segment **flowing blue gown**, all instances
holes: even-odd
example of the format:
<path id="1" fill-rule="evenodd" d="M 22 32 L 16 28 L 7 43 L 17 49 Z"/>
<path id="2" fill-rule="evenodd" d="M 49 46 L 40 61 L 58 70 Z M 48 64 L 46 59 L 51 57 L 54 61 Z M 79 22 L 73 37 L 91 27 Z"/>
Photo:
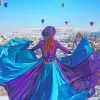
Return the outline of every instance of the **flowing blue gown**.
<path id="1" fill-rule="evenodd" d="M 41 58 L 37 58 L 35 53 L 28 49 L 27 50 L 28 46 L 32 43 L 32 41 L 21 38 L 16 38 L 12 39 L 3 45 L 0 46 L 0 85 L 5 87 L 8 93 L 10 100 L 86 100 L 90 97 L 95 93 L 95 86 L 97 83 L 97 73 L 96 75 L 97 70 L 98 64 L 97 65 L 96 55 L 93 49 L 92 49 L 88 40 L 85 36 L 81 41 L 78 46 L 75 50 L 72 55 L 58 58 L 56 56 L 56 49 L 60 49 L 64 51 L 64 50 L 67 51 L 56 41 L 55 43 L 57 44 L 55 49 L 53 51 L 53 55 L 51 57 L 46 57 L 46 56 L 43 50 L 42 53 L 43 56 Z M 40 47 L 42 51 L 41 43 L 41 41 L 37 46 L 32 49 L 37 49 Z M 50 62 L 46 62 L 45 58 L 46 59 L 47 59 L 49 58 Z"/>

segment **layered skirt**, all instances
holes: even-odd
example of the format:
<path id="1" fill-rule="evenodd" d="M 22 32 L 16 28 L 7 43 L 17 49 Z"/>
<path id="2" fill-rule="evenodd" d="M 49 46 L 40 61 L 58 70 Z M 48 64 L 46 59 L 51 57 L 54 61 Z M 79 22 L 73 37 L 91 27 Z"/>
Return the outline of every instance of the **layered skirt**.
<path id="1" fill-rule="evenodd" d="M 48 63 L 43 60 L 41 56 L 41 58 L 37 58 L 34 52 L 31 51 L 27 49 L 31 42 L 30 40 L 22 39 L 18 38 L 14 38 L 5 44 L 1 46 L 0 47 L 0 85 L 4 87 L 7 91 L 10 100 L 86 100 L 90 97 L 94 95 L 95 91 L 95 86 L 97 83 L 97 77 L 98 77 L 96 73 L 99 65 L 98 66 L 98 62 L 96 59 L 96 54 L 91 47 L 89 42 L 87 38 L 83 38 L 80 43 L 71 56 L 66 56 L 58 58 L 56 56 L 56 59 Z"/>

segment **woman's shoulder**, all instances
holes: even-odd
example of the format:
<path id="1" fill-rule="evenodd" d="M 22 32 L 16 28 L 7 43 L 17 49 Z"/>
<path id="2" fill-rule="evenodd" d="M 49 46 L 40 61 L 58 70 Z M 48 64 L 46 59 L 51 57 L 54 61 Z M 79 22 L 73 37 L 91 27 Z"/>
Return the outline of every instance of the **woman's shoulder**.
<path id="1" fill-rule="evenodd" d="M 58 40 L 53 40 L 57 43 L 58 43 Z"/>
<path id="2" fill-rule="evenodd" d="M 44 41 L 42 38 L 39 42 L 39 43 L 43 43 Z"/>
<path id="3" fill-rule="evenodd" d="M 55 42 L 55 44 L 59 44 L 59 41 L 58 40 L 54 40 Z"/>
<path id="4" fill-rule="evenodd" d="M 58 47 L 59 43 L 59 41 L 58 40 L 54 40 L 55 42 L 56 47 Z"/>
<path id="5" fill-rule="evenodd" d="M 44 42 L 45 41 L 41 39 L 39 42 L 39 44 L 43 44 Z M 58 40 L 54 40 L 55 44 L 59 44 Z"/>

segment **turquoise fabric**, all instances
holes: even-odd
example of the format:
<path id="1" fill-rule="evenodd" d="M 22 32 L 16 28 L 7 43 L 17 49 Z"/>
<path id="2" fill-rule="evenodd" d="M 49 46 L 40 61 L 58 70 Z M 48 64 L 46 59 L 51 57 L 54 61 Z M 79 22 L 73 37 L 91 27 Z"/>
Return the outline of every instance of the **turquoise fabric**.
<path id="1" fill-rule="evenodd" d="M 9 91 L 9 84 L 14 82 L 14 78 L 15 80 L 19 79 L 19 81 L 21 77 L 21 81 L 23 79 L 25 80 L 19 82 L 18 87 L 19 85 L 19 89 L 17 90 L 20 90 L 20 86 L 22 87 L 24 87 L 24 85 L 21 86 L 20 83 L 21 82 L 27 85 L 28 86 L 29 85 L 25 83 L 24 83 L 26 80 L 24 78 L 25 75 L 26 78 L 28 71 L 30 76 L 32 72 L 30 70 L 34 69 L 34 67 L 37 67 L 42 61 L 43 63 L 42 58 L 38 59 L 37 58 L 34 52 L 31 51 L 26 48 L 32 43 L 32 41 L 24 39 L 21 39 L 15 38 L 9 41 L 5 44 L 1 46 L 0 47 L 0 84 L 6 84 L 7 82 L 8 88 Z M 88 90 L 85 90 L 81 92 L 79 92 L 73 87 L 71 85 L 64 76 L 59 66 L 60 66 L 58 62 L 56 60 L 49 63 L 47 65 L 47 62 L 43 68 L 44 68 L 42 74 L 39 79 L 36 85 L 35 90 L 32 91 L 31 99 L 29 100 L 86 100 L 88 97 Z M 72 61 L 70 64 L 72 67 L 80 63 L 92 53 L 93 53 L 93 50 L 88 45 L 89 42 L 88 42 L 86 38 L 84 38 L 81 42 L 78 47 L 74 52 L 72 56 L 59 58 L 61 62 L 67 65 L 68 65 L 67 61 L 72 59 Z M 32 77 L 32 78 L 36 76 L 34 75 L 40 74 L 37 72 L 36 71 Z M 80 56 L 84 57 L 80 59 L 79 61 L 80 62 L 76 61 L 76 59 L 78 60 Z M 17 100 L 15 96 L 13 100 Z M 10 88 L 12 88 L 13 84 L 12 83 Z M 29 84 L 30 85 L 34 86 L 33 85 L 33 84 Z M 23 90 L 21 90 L 22 92 L 20 93 L 23 93 Z M 24 95 L 22 94 L 18 93 L 20 94 L 18 95 Z M 17 86 L 13 85 L 17 88 Z M 19 76 L 23 75 L 22 77 Z M 16 83 L 18 81 L 15 81 L 15 82 Z M 12 91 L 9 92 L 13 92 L 13 89 Z M 26 86 L 25 88 L 27 89 Z M 75 58 L 75 62 L 74 60 Z M 27 83 L 29 83 L 28 81 Z M 16 92 L 15 90 L 14 92 Z M 28 95 L 27 93 L 26 95 Z M 24 100 L 23 98 L 22 100 Z M 69 60 L 66 60 L 67 59 Z M 6 85 L 5 86 L 6 88 Z"/>
<path id="2" fill-rule="evenodd" d="M 19 38 L 15 38 L 9 41 L 5 44 L 0 46 L 0 84 L 3 83 L 4 83 L 16 78 L 17 77 L 23 74 L 29 70 L 34 67 L 41 62 L 41 59 L 37 59 L 37 58 L 34 52 L 31 51 L 27 49 L 26 48 L 30 45 L 31 41 L 29 40 Z"/>
<path id="3" fill-rule="evenodd" d="M 93 48 L 92 48 L 90 43 L 88 39 L 86 38 L 88 37 L 84 37 L 80 42 L 76 49 L 74 51 L 72 55 L 68 56 L 65 56 L 58 59 L 64 64 L 71 67 L 74 67 L 81 63 L 92 54 L 93 54 L 94 51 Z"/>
<path id="4" fill-rule="evenodd" d="M 63 75 L 59 68 L 59 66 L 57 62 L 55 61 L 49 64 L 46 64 L 45 68 L 41 77 L 40 76 L 40 80 L 39 80 L 37 85 L 33 93 L 33 97 L 32 95 L 31 100 L 86 100 L 86 99 L 88 95 L 88 91 L 86 90 L 82 91 L 84 92 L 79 92 L 72 87 L 68 82 L 69 81 L 65 80 Z"/>
<path id="5" fill-rule="evenodd" d="M 16 38 L 12 39 L 7 42 L 3 45 L 6 49 L 7 54 L 6 52 L 7 56 L 8 54 L 9 59 L 13 61 L 14 62 L 15 62 L 16 54 L 20 51 L 26 49 L 32 42 L 33 41 L 22 38 Z"/>

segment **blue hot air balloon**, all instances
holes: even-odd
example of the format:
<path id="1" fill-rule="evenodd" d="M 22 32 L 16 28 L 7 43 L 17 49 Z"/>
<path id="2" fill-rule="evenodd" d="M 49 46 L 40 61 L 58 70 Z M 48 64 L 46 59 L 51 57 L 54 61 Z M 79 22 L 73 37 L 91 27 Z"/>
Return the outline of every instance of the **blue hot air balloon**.
<path id="1" fill-rule="evenodd" d="M 62 1 L 61 6 L 64 7 L 64 2 L 63 3 Z"/>
<path id="2" fill-rule="evenodd" d="M 68 23 L 68 21 L 65 21 L 66 26 Z"/>
<path id="3" fill-rule="evenodd" d="M 94 22 L 90 22 L 90 25 L 93 26 L 94 24 Z"/>
<path id="4" fill-rule="evenodd" d="M 7 8 L 8 7 L 8 3 L 4 3 L 4 7 Z"/>
<path id="5" fill-rule="evenodd" d="M 46 21 L 43 19 L 41 19 L 41 22 L 44 23 Z"/>

